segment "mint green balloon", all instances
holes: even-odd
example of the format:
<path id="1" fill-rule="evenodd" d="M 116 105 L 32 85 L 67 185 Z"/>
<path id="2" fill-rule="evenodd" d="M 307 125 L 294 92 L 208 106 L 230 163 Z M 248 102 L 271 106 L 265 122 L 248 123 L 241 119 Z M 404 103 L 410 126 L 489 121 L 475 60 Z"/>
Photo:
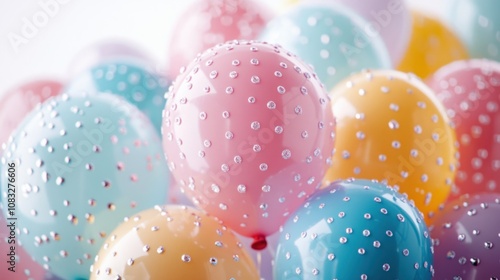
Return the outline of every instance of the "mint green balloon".
<path id="1" fill-rule="evenodd" d="M 445 21 L 459 37 L 466 46 L 472 58 L 485 58 L 493 60 L 500 61 L 500 1 L 496 0 L 447 0 L 445 7 Z"/>
<path id="2" fill-rule="evenodd" d="M 124 98 L 130 103 L 138 107 L 150 119 L 158 133 L 161 134 L 162 111 L 166 101 L 164 97 L 171 83 L 167 78 L 159 76 L 140 64 L 124 61 L 111 61 L 98 64 L 74 77 L 65 87 L 64 91 L 72 95 L 81 92 L 106 92 L 115 94 Z"/>
<path id="3" fill-rule="evenodd" d="M 159 138 L 149 119 L 134 106 L 118 96 L 103 93 L 78 97 L 64 95 L 47 100 L 27 117 L 13 134 L 3 154 L 1 171 L 2 209 L 6 217 L 17 217 L 18 242 L 22 242 L 24 249 L 39 263 L 62 279 L 88 279 L 94 258 L 108 236 L 125 218 L 143 210 L 165 203 L 170 177 Z M 16 175 L 15 185 L 17 189 L 15 203 L 10 203 L 6 171 L 10 163 L 16 163 Z"/>
<path id="4" fill-rule="evenodd" d="M 354 73 L 359 72 L 364 69 L 391 69 L 391 60 L 385 44 L 379 34 L 373 32 L 368 22 L 350 10 L 340 5 L 300 4 L 271 21 L 260 35 L 259 40 L 280 45 L 313 66 L 316 73 L 328 90 L 332 88 L 339 82 Z"/>

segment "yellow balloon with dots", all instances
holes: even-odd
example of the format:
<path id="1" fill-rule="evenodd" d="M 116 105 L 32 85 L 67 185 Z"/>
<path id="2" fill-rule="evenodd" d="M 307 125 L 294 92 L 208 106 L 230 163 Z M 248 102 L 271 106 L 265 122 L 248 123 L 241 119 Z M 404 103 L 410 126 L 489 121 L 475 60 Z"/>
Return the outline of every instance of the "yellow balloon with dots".
<path id="1" fill-rule="evenodd" d="M 412 11 L 412 34 L 405 55 L 396 69 L 405 72 L 411 72 L 424 79 L 436 71 L 443 66 L 457 60 L 467 59 L 469 56 L 466 48 L 457 36 L 437 19 L 436 19 L 417 11 Z"/>
<path id="2" fill-rule="evenodd" d="M 379 180 L 397 188 L 408 196 L 425 216 L 431 216 L 448 197 L 454 180 L 458 154 L 456 136 L 444 108 L 431 90 L 417 76 L 393 70 L 358 73 L 337 85 L 330 93 L 332 108 L 336 119 L 335 150 L 330 167 L 324 180 L 324 185 L 339 179 L 355 178 Z"/>

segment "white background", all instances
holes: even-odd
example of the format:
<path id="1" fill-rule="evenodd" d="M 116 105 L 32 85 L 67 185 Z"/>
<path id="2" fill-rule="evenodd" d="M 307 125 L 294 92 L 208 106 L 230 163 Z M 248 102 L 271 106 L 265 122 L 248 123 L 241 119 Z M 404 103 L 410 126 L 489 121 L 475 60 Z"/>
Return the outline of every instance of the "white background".
<path id="1" fill-rule="evenodd" d="M 180 13 L 195 0 L 65 0 L 67 4 L 61 4 L 58 12 L 50 18 L 45 26 L 39 28 L 34 37 L 30 39 L 28 43 L 20 45 L 16 51 L 9 39 L 9 34 L 20 34 L 24 25 L 23 18 L 32 19 L 33 15 L 42 10 L 39 2 L 47 2 L 51 0 L 0 0 L 0 96 L 10 89 L 24 82 L 39 78 L 51 78 L 62 79 L 66 77 L 69 65 L 75 55 L 84 48 L 94 43 L 111 38 L 125 39 L 144 49 L 148 54 L 154 58 L 158 69 L 164 68 L 167 62 L 167 45 L 173 25 Z M 436 13 L 440 11 L 442 0 L 407 0 L 411 7 Z M 257 0 L 266 4 L 271 10 L 279 11 L 281 0 Z"/>

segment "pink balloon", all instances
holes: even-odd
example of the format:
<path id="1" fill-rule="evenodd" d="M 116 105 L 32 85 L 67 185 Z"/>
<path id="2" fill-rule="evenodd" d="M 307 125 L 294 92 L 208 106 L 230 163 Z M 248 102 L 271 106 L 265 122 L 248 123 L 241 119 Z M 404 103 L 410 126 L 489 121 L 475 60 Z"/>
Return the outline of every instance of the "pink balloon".
<path id="1" fill-rule="evenodd" d="M 62 85 L 60 82 L 51 80 L 37 80 L 25 84 L 9 91 L 0 99 L 0 146 L 4 143 L 6 143 L 10 135 L 17 127 L 28 113 L 30 113 L 36 106 L 50 97 L 57 95 L 61 91 Z"/>
<path id="2" fill-rule="evenodd" d="M 432 221 L 431 233 L 434 243 L 434 257 L 435 279 L 451 280 L 456 279 L 468 280 L 483 279 L 500 279 L 500 224 L 498 220 L 500 213 L 500 194 L 482 193 L 471 197 L 465 196 L 448 203 L 444 209 L 438 213 Z"/>
<path id="3" fill-rule="evenodd" d="M 203 53 L 179 76 L 168 94 L 163 123 L 163 144 L 170 168 L 177 182 L 198 207 L 219 218 L 239 234 L 255 238 L 254 248 L 265 247 L 265 237 L 275 232 L 291 212 L 301 205 L 307 196 L 319 188 L 333 151 L 334 121 L 327 93 L 309 66 L 297 57 L 278 46 L 257 42 L 232 42 L 219 45 Z"/>
<path id="4" fill-rule="evenodd" d="M 0 279 L 19 280 L 35 280 L 44 279 L 45 273 L 44 269 L 29 256 L 19 244 L 17 238 L 18 234 L 11 231 L 11 229 L 7 227 L 13 221 L 6 221 L 2 214 L 0 214 L 0 250 L 2 257 L 0 263 Z M 14 267 L 15 273 L 9 270 L 11 257 L 7 255 L 11 252 L 11 246 L 15 247 L 14 248 L 13 254 L 15 254 L 15 263 Z M 19 223 L 22 221 L 16 221 L 14 226 L 17 230 Z"/>
<path id="5" fill-rule="evenodd" d="M 170 61 L 169 66 L 169 73 L 171 77 L 176 77 L 179 73 L 179 69 L 190 62 L 201 52 L 216 45 L 230 40 L 243 39 L 256 39 L 267 22 L 270 18 L 270 14 L 265 8 L 260 6 L 255 0 L 197 0 L 180 16 L 175 26 L 170 42 L 168 56 Z"/>
<path id="6" fill-rule="evenodd" d="M 134 43 L 116 39 L 114 40 L 107 40 L 96 43 L 85 48 L 77 54 L 71 63 L 69 69 L 70 75 L 76 75 L 97 65 L 105 63 L 120 61 L 130 62 L 133 63 L 148 67 L 152 66 L 152 59 L 146 54 L 147 53 Z"/>
<path id="7" fill-rule="evenodd" d="M 404 0 L 332 0 L 330 1 L 340 3 L 350 8 L 368 21 L 362 30 L 366 35 L 371 36 L 380 35 L 384 41 L 390 54 L 391 60 L 394 66 L 398 65 L 406 51 L 411 35 L 412 22 L 410 11 Z M 323 0 L 319 2 L 325 2 Z"/>
<path id="8" fill-rule="evenodd" d="M 500 169 L 500 128 L 499 124 L 500 118 L 500 63 L 487 60 L 470 60 L 451 63 L 437 71 L 430 79 L 428 83 L 446 107 L 448 115 L 455 125 L 460 154 L 458 170 L 454 188 L 450 200 L 454 199 L 463 194 L 470 193 L 491 192 L 500 193 L 500 177 L 498 173 Z"/>

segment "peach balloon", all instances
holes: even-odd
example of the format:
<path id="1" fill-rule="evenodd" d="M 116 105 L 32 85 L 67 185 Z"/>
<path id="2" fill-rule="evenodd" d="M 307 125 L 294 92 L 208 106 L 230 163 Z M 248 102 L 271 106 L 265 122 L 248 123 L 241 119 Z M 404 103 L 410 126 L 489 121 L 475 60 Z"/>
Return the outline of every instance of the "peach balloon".
<path id="1" fill-rule="evenodd" d="M 91 270 L 90 279 L 167 279 L 171 280 L 202 279 L 208 280 L 231 279 L 258 280 L 259 276 L 256 268 L 251 258 L 233 233 L 216 219 L 198 210 L 185 206 L 158 206 L 152 209 L 141 212 L 127 220 L 112 232 L 101 249 Z"/>

